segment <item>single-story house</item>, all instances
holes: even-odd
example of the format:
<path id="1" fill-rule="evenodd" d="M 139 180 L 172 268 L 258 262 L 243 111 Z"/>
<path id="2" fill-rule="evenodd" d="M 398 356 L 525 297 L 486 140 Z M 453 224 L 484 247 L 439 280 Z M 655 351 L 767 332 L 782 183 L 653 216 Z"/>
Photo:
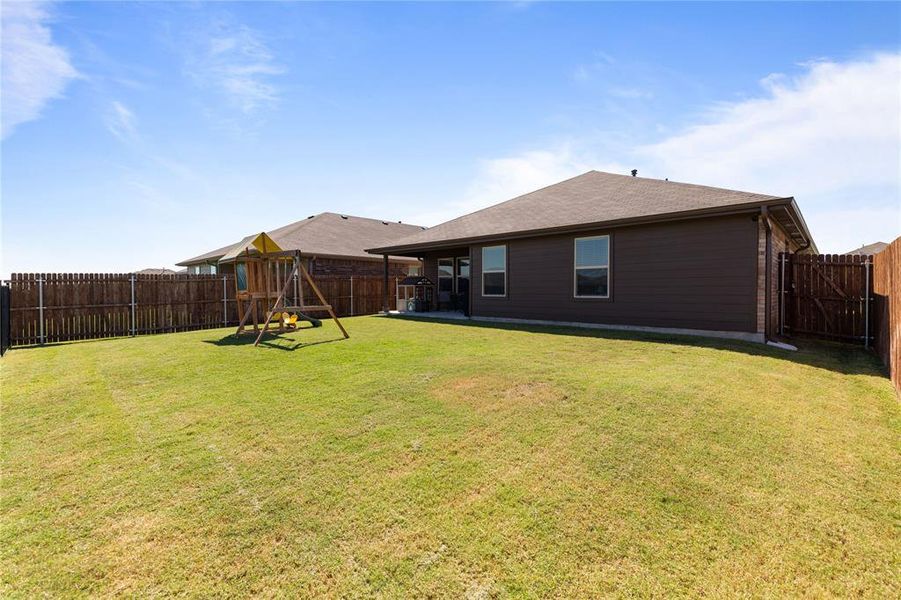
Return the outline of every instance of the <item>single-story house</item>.
<path id="1" fill-rule="evenodd" d="M 870 244 L 860 246 L 860 248 L 843 253 L 846 255 L 856 255 L 865 256 L 878 254 L 888 247 L 889 243 L 878 241 Z"/>
<path id="2" fill-rule="evenodd" d="M 178 273 L 173 270 L 165 268 L 147 268 L 136 271 L 135 273 L 141 275 L 174 275 Z"/>
<path id="3" fill-rule="evenodd" d="M 283 250 L 301 250 L 307 268 L 314 277 L 318 275 L 369 276 L 383 274 L 382 259 L 366 252 L 367 247 L 390 244 L 425 229 L 420 226 L 388 221 L 324 212 L 276 229 L 267 233 Z M 232 273 L 233 263 L 219 263 L 220 259 L 241 242 L 236 241 L 228 245 L 182 261 L 176 264 L 186 267 L 191 274 Z M 420 264 L 417 259 L 404 256 L 393 256 L 389 258 L 390 274 L 399 276 L 418 273 Z M 255 237 L 258 232 L 245 240 Z"/>
<path id="4" fill-rule="evenodd" d="M 762 341 L 771 338 L 777 329 L 779 252 L 818 252 L 794 198 L 592 171 L 415 233 L 402 240 L 369 248 L 374 255 L 415 257 L 423 261 L 423 274 L 437 284 L 432 309 L 456 305 L 473 319 L 515 322 L 580 324 L 590 326 L 698 334 Z"/>

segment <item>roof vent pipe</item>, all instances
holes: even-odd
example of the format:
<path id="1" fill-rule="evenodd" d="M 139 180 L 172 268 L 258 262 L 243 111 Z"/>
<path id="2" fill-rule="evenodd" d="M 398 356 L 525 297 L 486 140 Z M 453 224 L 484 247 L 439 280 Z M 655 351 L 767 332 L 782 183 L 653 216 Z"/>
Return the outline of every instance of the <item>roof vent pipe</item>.
<path id="1" fill-rule="evenodd" d="M 631 171 L 631 175 L 636 178 L 638 171 L 637 169 L 632 169 Z"/>

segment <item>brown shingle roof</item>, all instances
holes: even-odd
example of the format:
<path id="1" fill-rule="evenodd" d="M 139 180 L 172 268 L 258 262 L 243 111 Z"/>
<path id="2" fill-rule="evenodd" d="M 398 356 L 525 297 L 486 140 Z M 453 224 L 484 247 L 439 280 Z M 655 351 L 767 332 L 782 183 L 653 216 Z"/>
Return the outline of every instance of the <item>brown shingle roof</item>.
<path id="1" fill-rule="evenodd" d="M 141 270 L 135 271 L 135 274 L 152 275 L 171 275 L 176 274 L 176 271 L 166 268 L 146 268 Z"/>
<path id="2" fill-rule="evenodd" d="M 500 237 L 519 233 L 604 223 L 709 209 L 714 209 L 792 199 L 775 196 L 593 171 L 460 217 L 416 233 L 390 246 L 372 247 L 370 252 L 403 251 L 422 245 L 428 246 L 482 238 Z"/>
<path id="3" fill-rule="evenodd" d="M 235 245 L 230 243 L 230 245 L 219 248 L 177 263 L 176 264 L 180 266 L 184 266 L 194 264 L 204 264 L 210 262 L 215 262 L 231 249 Z"/>
<path id="4" fill-rule="evenodd" d="M 393 243 L 425 228 L 420 226 L 326 212 L 284 226 L 266 233 L 284 250 L 299 250 L 305 254 L 323 257 L 331 257 L 373 259 L 373 255 L 366 252 L 365 248 Z M 227 253 L 238 241 L 229 245 L 183 261 L 178 265 L 185 265 L 216 261 Z M 410 260 L 407 258 L 398 256 L 398 260 Z"/>
<path id="5" fill-rule="evenodd" d="M 846 255 L 874 255 L 879 253 L 885 249 L 890 244 L 883 242 L 876 242 L 862 246 L 860 248 L 844 253 Z"/>

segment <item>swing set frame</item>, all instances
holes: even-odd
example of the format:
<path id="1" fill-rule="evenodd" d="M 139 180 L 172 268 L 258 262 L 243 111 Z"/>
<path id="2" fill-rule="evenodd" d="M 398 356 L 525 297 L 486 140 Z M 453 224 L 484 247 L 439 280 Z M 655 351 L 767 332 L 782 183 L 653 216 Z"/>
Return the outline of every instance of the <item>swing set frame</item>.
<path id="1" fill-rule="evenodd" d="M 242 317 L 235 333 L 235 337 L 245 334 L 257 334 L 254 346 L 258 346 L 266 333 L 282 333 L 290 327 L 284 315 L 294 312 L 302 321 L 319 322 L 306 314 L 312 312 L 326 312 L 336 324 L 345 339 L 350 337 L 335 313 L 333 307 L 327 302 L 303 263 L 303 256 L 299 250 L 283 251 L 265 232 L 245 239 L 219 262 L 234 262 L 237 310 Z M 319 304 L 307 305 L 304 300 L 304 281 L 318 299 Z M 238 264 L 243 265 L 245 273 L 243 290 L 238 275 Z M 288 304 L 289 292 L 293 282 L 295 304 Z M 256 248 L 257 253 L 251 254 L 251 248 Z M 260 318 L 264 313 L 265 317 L 261 322 Z"/>

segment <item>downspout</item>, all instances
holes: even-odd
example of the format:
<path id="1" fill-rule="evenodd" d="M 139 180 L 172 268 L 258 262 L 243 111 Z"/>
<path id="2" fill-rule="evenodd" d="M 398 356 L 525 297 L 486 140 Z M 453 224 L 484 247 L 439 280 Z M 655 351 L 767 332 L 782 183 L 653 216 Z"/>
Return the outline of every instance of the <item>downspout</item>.
<path id="1" fill-rule="evenodd" d="M 765 341 L 771 340 L 771 292 L 772 228 L 769 222 L 769 212 L 767 206 L 761 206 L 761 218 L 763 221 L 766 232 L 765 255 L 765 323 L 764 333 Z"/>

